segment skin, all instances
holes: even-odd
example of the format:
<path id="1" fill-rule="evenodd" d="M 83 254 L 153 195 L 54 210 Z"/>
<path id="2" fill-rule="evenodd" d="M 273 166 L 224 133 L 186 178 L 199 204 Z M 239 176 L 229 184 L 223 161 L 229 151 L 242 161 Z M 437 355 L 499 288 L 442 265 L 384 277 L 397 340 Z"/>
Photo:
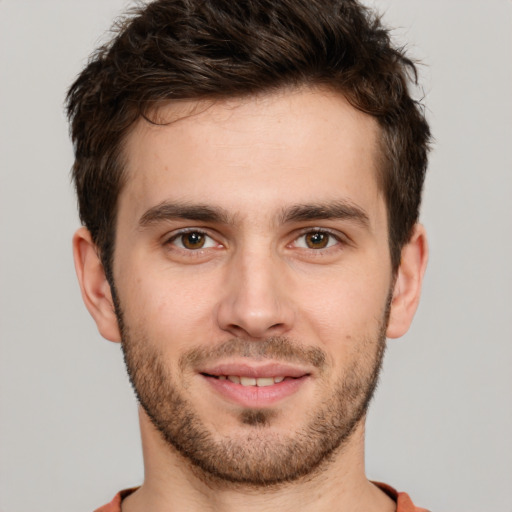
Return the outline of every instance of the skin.
<path id="1" fill-rule="evenodd" d="M 212 102 L 185 102 L 160 108 L 158 116 L 173 123 L 158 127 L 141 120 L 127 137 L 125 149 L 128 179 L 120 196 L 113 272 L 118 296 L 130 334 L 146 349 L 157 353 L 166 370 L 195 413 L 216 440 L 232 438 L 242 443 L 256 432 L 262 443 L 292 435 L 307 424 L 313 411 L 330 398 L 337 384 L 355 366 L 368 375 L 372 373 L 388 302 L 391 298 L 386 335 L 394 339 L 406 333 L 417 306 L 428 253 L 423 227 L 417 225 L 409 243 L 403 248 L 400 268 L 394 276 L 390 263 L 386 206 L 376 180 L 378 127 L 372 118 L 352 108 L 341 95 L 323 90 L 301 89 L 239 100 Z M 346 441 L 314 472 L 295 481 L 263 489 L 209 479 L 166 442 L 140 407 L 140 418 L 146 478 L 141 488 L 123 502 L 123 511 L 216 510 L 310 510 L 393 511 L 396 505 L 366 479 L 364 468 L 364 415 Z M 241 422 L 241 413 L 252 405 L 235 403 L 214 388 L 193 364 L 179 366 L 180 357 L 192 350 L 212 350 L 234 339 L 255 346 L 275 336 L 326 355 L 322 370 L 306 362 L 297 363 L 308 375 L 293 393 L 261 408 L 270 418 L 262 427 Z M 88 231 L 82 227 L 74 237 L 75 262 L 84 300 L 103 337 L 119 343 L 121 336 L 110 288 Z M 176 205 L 200 205 L 222 211 L 222 218 L 201 220 L 168 216 Z M 290 212 L 305 205 L 323 206 L 344 205 L 344 215 L 329 219 L 317 213 L 314 219 L 293 217 Z M 194 250 L 183 245 L 182 229 L 207 234 L 205 246 Z M 240 355 L 231 354 L 214 362 L 245 364 Z M 328 241 L 325 247 L 307 245 L 317 241 L 320 229 Z M 255 354 L 248 363 L 257 368 L 261 362 Z"/>

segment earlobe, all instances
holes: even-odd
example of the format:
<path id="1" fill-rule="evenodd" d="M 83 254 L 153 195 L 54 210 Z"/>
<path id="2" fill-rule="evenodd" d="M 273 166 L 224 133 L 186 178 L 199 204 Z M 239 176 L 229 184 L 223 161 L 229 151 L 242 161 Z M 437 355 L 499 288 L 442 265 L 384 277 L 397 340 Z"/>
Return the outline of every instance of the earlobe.
<path id="1" fill-rule="evenodd" d="M 79 228 L 73 238 L 73 251 L 75 267 L 81 290 L 83 300 L 89 312 L 95 321 L 100 334 L 109 341 L 119 342 L 121 338 L 110 287 L 105 275 L 104 269 L 98 254 L 97 248 L 93 241 L 89 232 L 86 227 Z"/>
<path id="2" fill-rule="evenodd" d="M 423 278 L 425 272 L 428 259 L 428 245 L 425 230 L 422 225 L 417 224 L 414 228 L 410 241 L 403 247 L 401 255 L 401 262 L 398 271 L 394 287 L 391 305 L 390 317 L 386 334 L 388 338 L 397 338 L 404 335 L 409 328 L 419 303 Z"/>

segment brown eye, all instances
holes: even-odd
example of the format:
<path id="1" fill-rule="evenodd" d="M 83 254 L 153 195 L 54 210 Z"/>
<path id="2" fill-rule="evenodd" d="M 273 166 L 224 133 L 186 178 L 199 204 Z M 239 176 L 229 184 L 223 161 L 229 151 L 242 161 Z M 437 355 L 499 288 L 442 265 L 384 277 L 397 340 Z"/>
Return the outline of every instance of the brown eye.
<path id="1" fill-rule="evenodd" d="M 326 233 L 320 232 L 313 232 L 305 235 L 305 242 L 307 247 L 311 249 L 321 249 L 326 248 L 328 244 L 330 239 L 330 235 Z"/>
<path id="2" fill-rule="evenodd" d="M 167 240 L 166 245 L 179 250 L 181 255 L 185 255 L 185 254 L 198 256 L 211 249 L 219 249 L 223 247 L 218 241 L 204 231 L 192 229 L 184 229 L 174 234 L 171 238 Z"/>
<path id="3" fill-rule="evenodd" d="M 191 232 L 182 234 L 180 238 L 182 246 L 187 249 L 191 250 L 195 250 L 203 248 L 205 244 L 206 237 L 203 233 L 197 232 Z"/>
<path id="4" fill-rule="evenodd" d="M 327 249 L 340 243 L 339 238 L 327 231 L 321 230 L 313 230 L 300 235 L 294 242 L 294 246 L 298 248 L 313 250 L 318 250 Z"/>

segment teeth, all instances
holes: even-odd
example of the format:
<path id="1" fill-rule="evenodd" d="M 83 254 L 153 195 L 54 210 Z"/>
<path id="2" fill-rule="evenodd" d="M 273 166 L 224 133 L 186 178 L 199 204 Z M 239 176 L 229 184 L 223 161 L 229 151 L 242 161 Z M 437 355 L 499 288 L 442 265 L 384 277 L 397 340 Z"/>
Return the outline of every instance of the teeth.
<path id="1" fill-rule="evenodd" d="M 274 378 L 270 377 L 271 378 L 260 378 L 256 379 L 256 385 L 259 387 L 270 386 L 274 384 L 275 382 Z"/>
<path id="2" fill-rule="evenodd" d="M 218 380 L 228 380 L 234 383 L 239 384 L 243 386 L 254 386 L 261 387 L 270 386 L 274 384 L 282 382 L 285 378 L 284 376 L 274 377 L 261 378 L 257 378 L 238 376 L 227 376 L 222 375 L 218 376 Z"/>
<path id="3" fill-rule="evenodd" d="M 246 377 L 240 377 L 240 384 L 243 386 L 255 386 L 257 382 L 258 381 L 254 378 Z"/>

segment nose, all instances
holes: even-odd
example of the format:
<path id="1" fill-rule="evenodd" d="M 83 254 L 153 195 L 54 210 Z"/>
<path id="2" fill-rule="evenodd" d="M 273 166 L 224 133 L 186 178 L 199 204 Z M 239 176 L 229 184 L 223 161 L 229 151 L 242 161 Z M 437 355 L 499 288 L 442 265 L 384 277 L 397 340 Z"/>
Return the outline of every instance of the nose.
<path id="1" fill-rule="evenodd" d="M 295 317 L 294 309 L 290 295 L 291 291 L 287 285 L 282 261 L 268 253 L 259 254 L 246 252 L 234 258 L 230 263 L 224 283 L 222 296 L 217 308 L 217 321 L 220 328 L 225 331 L 230 332 L 233 336 L 254 339 L 260 339 L 272 336 L 284 335 L 292 328 Z"/>

